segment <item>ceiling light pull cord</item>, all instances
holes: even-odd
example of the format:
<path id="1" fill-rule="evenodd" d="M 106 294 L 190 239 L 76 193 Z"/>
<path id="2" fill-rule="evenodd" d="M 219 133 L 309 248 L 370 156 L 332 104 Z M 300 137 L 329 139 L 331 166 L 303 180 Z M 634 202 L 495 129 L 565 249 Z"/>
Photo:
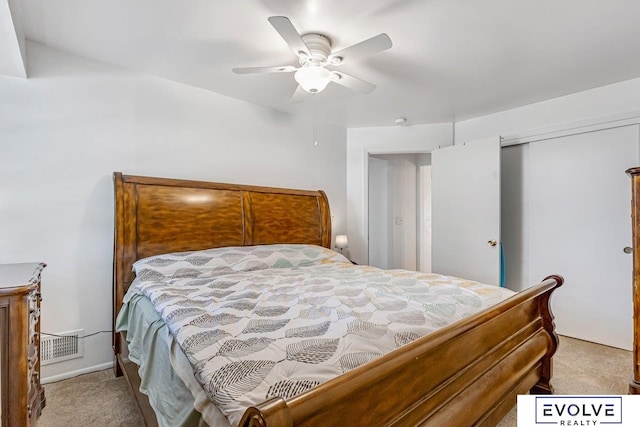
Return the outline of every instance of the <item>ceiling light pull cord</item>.
<path id="1" fill-rule="evenodd" d="M 316 94 L 312 93 L 313 115 L 313 145 L 314 147 L 318 145 L 317 134 L 317 113 Z"/>

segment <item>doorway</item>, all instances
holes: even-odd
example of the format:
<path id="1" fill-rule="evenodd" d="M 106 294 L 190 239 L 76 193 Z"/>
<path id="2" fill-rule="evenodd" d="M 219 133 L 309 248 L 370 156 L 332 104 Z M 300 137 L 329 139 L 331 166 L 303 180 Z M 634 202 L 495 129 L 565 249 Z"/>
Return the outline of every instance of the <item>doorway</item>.
<path id="1" fill-rule="evenodd" d="M 410 154 L 370 154 L 368 160 L 369 174 L 368 191 L 368 217 L 369 265 L 387 269 L 401 268 L 406 270 L 431 272 L 431 175 L 430 171 L 431 157 L 430 153 L 412 153 Z"/>

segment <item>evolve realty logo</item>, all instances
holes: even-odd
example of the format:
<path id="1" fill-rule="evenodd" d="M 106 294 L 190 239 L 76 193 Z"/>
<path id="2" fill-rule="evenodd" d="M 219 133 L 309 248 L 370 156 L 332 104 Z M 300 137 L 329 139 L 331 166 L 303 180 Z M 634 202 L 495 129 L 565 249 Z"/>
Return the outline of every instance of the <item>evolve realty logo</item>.
<path id="1" fill-rule="evenodd" d="M 618 425 L 622 424 L 622 396 L 536 396 L 535 401 L 535 425 L 576 426 Z"/>

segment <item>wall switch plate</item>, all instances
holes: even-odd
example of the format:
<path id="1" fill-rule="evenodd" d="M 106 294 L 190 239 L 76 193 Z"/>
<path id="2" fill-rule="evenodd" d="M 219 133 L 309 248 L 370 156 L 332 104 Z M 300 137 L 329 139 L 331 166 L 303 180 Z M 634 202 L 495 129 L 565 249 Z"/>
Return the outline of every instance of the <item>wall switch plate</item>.
<path id="1" fill-rule="evenodd" d="M 399 216 L 396 216 L 395 219 L 395 224 L 398 225 L 403 225 L 403 217 Z"/>

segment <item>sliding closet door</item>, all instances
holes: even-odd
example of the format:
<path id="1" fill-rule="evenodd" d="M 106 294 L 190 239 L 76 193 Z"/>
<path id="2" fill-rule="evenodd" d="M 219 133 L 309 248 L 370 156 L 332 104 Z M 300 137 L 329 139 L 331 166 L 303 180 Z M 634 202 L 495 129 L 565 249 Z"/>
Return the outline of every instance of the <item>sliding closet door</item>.
<path id="1" fill-rule="evenodd" d="M 623 252 L 624 247 L 631 246 L 630 199 L 630 182 L 625 173 L 626 168 L 638 165 L 638 125 L 596 131 L 530 143 L 528 149 L 529 160 L 527 170 L 528 191 L 529 279 L 535 282 L 550 274 L 562 274 L 566 283 L 552 296 L 552 307 L 556 316 L 557 329 L 560 334 L 630 350 L 632 343 L 632 310 L 631 291 L 632 257 Z"/>
<path id="2" fill-rule="evenodd" d="M 438 149 L 432 152 L 432 272 L 461 277 L 499 286 L 500 278 L 500 142 L 498 137 Z"/>

